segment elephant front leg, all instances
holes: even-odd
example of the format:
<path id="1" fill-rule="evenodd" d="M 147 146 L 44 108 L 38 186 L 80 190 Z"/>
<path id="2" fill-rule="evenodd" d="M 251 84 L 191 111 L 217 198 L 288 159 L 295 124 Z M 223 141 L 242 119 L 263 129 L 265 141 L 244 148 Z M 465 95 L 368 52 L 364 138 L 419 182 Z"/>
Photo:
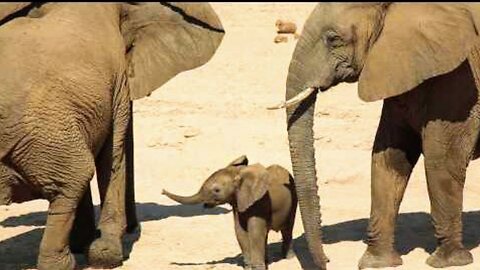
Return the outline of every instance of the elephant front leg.
<path id="1" fill-rule="evenodd" d="M 421 148 L 420 138 L 417 134 L 388 111 L 389 107 L 385 104 L 380 123 L 375 140 L 373 151 L 371 169 L 371 214 L 368 226 L 367 237 L 368 247 L 359 262 L 359 269 L 370 268 L 395 267 L 402 264 L 402 260 L 400 256 L 396 251 L 394 247 L 394 230 L 400 204 L 402 200 L 412 170 L 420 154 Z"/>
<path id="2" fill-rule="evenodd" d="M 268 232 L 266 220 L 255 216 L 253 216 L 248 219 L 248 236 L 249 240 L 250 262 L 250 269 L 255 270 L 263 270 L 267 269 L 266 245 Z"/>
<path id="3" fill-rule="evenodd" d="M 100 231 L 100 238 L 98 238 L 90 245 L 88 253 L 88 259 L 90 264 L 96 267 L 107 268 L 113 268 L 121 265 L 123 261 L 123 256 L 122 237 L 126 229 L 125 196 L 125 154 L 121 152 L 119 163 L 111 162 L 109 152 L 107 149 L 106 154 L 100 162 L 97 161 L 98 166 L 97 171 L 97 180 L 99 183 L 100 195 L 102 203 L 99 223 L 98 227 Z M 111 171 L 109 164 L 118 164 L 118 166 L 112 165 L 114 167 Z"/>
<path id="4" fill-rule="evenodd" d="M 101 202 L 101 209 L 100 218 L 98 226 L 100 230 L 100 238 L 96 239 L 89 248 L 88 257 L 89 262 L 96 267 L 109 268 L 117 267 L 123 263 L 123 254 L 122 237 L 126 230 L 127 225 L 126 208 L 126 192 L 127 156 L 126 136 L 128 129 L 128 123 L 130 115 L 130 105 L 128 99 L 128 92 L 126 86 L 126 78 L 122 77 L 119 81 L 119 88 L 114 90 L 113 100 L 114 108 L 112 117 L 113 121 L 113 130 L 111 135 L 105 143 L 96 160 L 97 170 L 97 178 Z"/>
<path id="5" fill-rule="evenodd" d="M 126 206 L 127 229 L 127 233 L 133 233 L 141 228 L 137 218 L 136 209 L 135 197 L 134 176 L 134 144 L 133 121 L 133 102 L 131 101 L 129 102 L 130 110 L 129 120 L 127 128 L 125 142 L 126 160 L 126 196 L 125 201 L 126 199 L 125 208 Z"/>
<path id="6" fill-rule="evenodd" d="M 425 138 L 423 143 L 425 159 L 425 165 L 429 195 L 431 204 L 431 214 L 433 223 L 435 230 L 435 235 L 438 240 L 438 246 L 435 252 L 427 259 L 426 263 L 433 267 L 441 268 L 451 266 L 460 266 L 469 264 L 473 262 L 473 258 L 470 252 L 463 247 L 462 240 L 462 222 L 463 190 L 467 167 L 469 162 L 471 153 L 475 143 L 477 129 L 454 127 L 454 124 L 429 123 L 426 127 L 424 133 Z M 476 130 L 472 133 L 466 131 L 468 130 Z"/>
<path id="7" fill-rule="evenodd" d="M 245 230 L 240 223 L 239 215 L 237 211 L 234 211 L 234 220 L 236 237 L 242 252 L 243 257 L 244 261 L 244 269 L 247 270 L 251 270 L 250 261 L 250 246 L 248 234 L 245 227 Z"/>

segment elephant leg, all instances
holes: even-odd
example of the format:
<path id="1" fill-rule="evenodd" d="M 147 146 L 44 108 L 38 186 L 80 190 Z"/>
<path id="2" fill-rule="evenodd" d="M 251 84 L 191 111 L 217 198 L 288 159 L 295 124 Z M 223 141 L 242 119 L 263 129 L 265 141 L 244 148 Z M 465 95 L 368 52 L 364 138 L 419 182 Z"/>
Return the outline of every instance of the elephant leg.
<path id="1" fill-rule="evenodd" d="M 88 253 L 88 260 L 94 267 L 111 268 L 116 267 L 122 264 L 123 260 L 123 256 L 122 237 L 126 230 L 126 176 L 127 168 L 126 137 L 130 112 L 130 106 L 128 98 L 128 93 L 124 85 L 126 82 L 124 77 L 119 85 L 119 89 L 115 90 L 113 100 L 114 105 L 113 120 L 113 131 L 111 135 L 104 144 L 103 148 L 97 157 L 97 178 L 101 202 L 101 212 L 98 227 L 100 231 L 100 237 L 91 244 Z"/>
<path id="2" fill-rule="evenodd" d="M 68 238 L 75 216 L 75 202 L 65 198 L 58 198 L 51 202 L 49 207 L 48 216 L 45 229 L 41 243 L 37 266 L 39 270 L 47 270 L 51 269 L 68 270 L 74 269 L 75 265 L 75 260 L 68 247 Z"/>
<path id="3" fill-rule="evenodd" d="M 130 233 L 134 232 L 139 225 L 136 212 L 135 198 L 134 179 L 134 145 L 133 122 L 133 103 L 134 102 L 130 101 L 130 113 L 126 136 L 125 144 L 126 150 L 126 196 L 125 201 L 127 225 L 127 232 Z"/>
<path id="4" fill-rule="evenodd" d="M 64 159 L 62 164 L 56 160 L 46 164 L 42 164 L 43 170 L 41 174 L 47 176 L 54 172 L 53 180 L 54 186 L 61 187 L 58 194 L 49 200 L 50 202 L 45 230 L 41 241 L 37 267 L 40 270 L 48 270 L 52 269 L 65 270 L 69 270 L 74 269 L 75 261 L 73 256 L 69 248 L 69 238 L 75 218 L 75 213 L 79 203 L 83 196 L 94 173 L 93 157 L 83 156 L 87 159 L 72 154 L 74 150 L 69 152 L 73 160 L 66 162 Z M 54 166 L 61 164 L 64 171 L 67 167 L 69 172 L 57 170 L 60 168 L 47 167 L 51 164 Z"/>
<path id="5" fill-rule="evenodd" d="M 111 169 L 113 165 L 112 156 L 113 147 L 111 143 L 107 143 L 97 158 L 97 178 L 101 203 L 100 217 L 98 227 L 100 231 L 100 237 L 95 240 L 89 247 L 88 256 L 89 263 L 95 267 L 110 268 L 116 267 L 122 264 L 123 256 L 122 237 L 126 227 L 125 204 L 125 153 L 121 154 L 121 162 L 119 167 L 114 170 Z"/>
<path id="6" fill-rule="evenodd" d="M 253 216 L 248 219 L 248 235 L 249 239 L 250 261 L 250 265 L 252 270 L 264 270 L 267 268 L 266 255 L 266 245 L 268 233 L 267 227 L 266 220 L 255 216 Z"/>
<path id="7" fill-rule="evenodd" d="M 244 261 L 244 269 L 249 270 L 251 270 L 250 261 L 250 246 L 248 234 L 246 230 L 241 226 L 238 212 L 234 212 L 234 226 L 237 240 L 241 249 Z"/>
<path id="8" fill-rule="evenodd" d="M 419 136 L 403 119 L 396 108 L 395 102 L 391 101 L 385 101 L 373 148 L 371 171 L 371 214 L 367 231 L 368 240 L 367 238 L 368 247 L 359 262 L 359 268 L 376 268 L 397 266 L 402 264 L 402 260 L 394 247 L 394 230 L 400 204 L 402 200 L 411 172 L 419 157 L 421 150 L 421 140 Z"/>
<path id="9" fill-rule="evenodd" d="M 287 224 L 285 228 L 281 230 L 282 238 L 282 257 L 285 258 L 289 259 L 294 257 L 295 255 L 294 251 L 293 250 L 293 237 L 292 237 L 294 225 L 296 208 L 295 206 L 292 214 L 291 214 Z"/>
<path id="10" fill-rule="evenodd" d="M 426 263 L 433 267 L 438 267 L 459 266 L 469 264 L 473 262 L 472 254 L 465 249 L 462 243 L 462 223 L 463 189 L 466 175 L 466 171 L 477 136 L 478 130 L 470 127 L 458 127 L 457 124 L 449 124 L 431 121 L 424 129 L 424 143 L 423 143 L 428 190 L 431 204 L 431 214 L 436 236 L 439 245 L 434 253 L 427 259 Z"/>
<path id="11" fill-rule="evenodd" d="M 96 235 L 95 216 L 90 187 L 88 186 L 86 191 L 79 204 L 76 211 L 75 218 L 72 230 L 70 236 L 70 248 L 73 253 L 83 253 L 90 244 L 95 239 Z"/>

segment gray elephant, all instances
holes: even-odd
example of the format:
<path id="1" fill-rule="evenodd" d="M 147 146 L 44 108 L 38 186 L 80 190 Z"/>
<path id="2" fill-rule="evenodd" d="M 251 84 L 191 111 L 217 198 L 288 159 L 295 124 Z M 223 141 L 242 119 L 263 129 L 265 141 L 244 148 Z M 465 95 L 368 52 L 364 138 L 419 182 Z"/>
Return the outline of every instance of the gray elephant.
<path id="1" fill-rule="evenodd" d="M 438 244 L 436 251 L 427 259 L 427 263 L 435 268 L 473 263 L 472 254 L 462 246 L 462 200 L 466 169 L 470 160 L 478 156 L 475 152 L 478 147 L 477 141 L 480 130 L 480 108 L 478 96 L 479 54 L 480 4 L 399 4 L 393 3 L 343 4 L 321 3 L 315 8 L 307 20 L 291 60 L 286 85 L 286 102 L 278 107 L 287 107 L 288 134 L 292 164 L 308 245 L 316 263 L 321 269 L 325 269 L 327 260 L 322 248 L 320 225 L 321 221 L 313 144 L 313 121 L 316 94 L 326 90 L 341 82 L 358 82 L 359 97 L 365 101 L 384 100 L 382 112 L 373 148 L 371 167 L 371 215 L 368 228 L 368 247 L 359 263 L 359 268 L 396 266 L 402 264 L 402 260 L 394 248 L 394 228 L 399 208 L 410 174 L 419 157 L 423 152 L 433 221 Z"/>
<path id="2" fill-rule="evenodd" d="M 218 170 L 208 177 L 198 192 L 191 196 L 185 197 L 173 194 L 165 190 L 161 193 L 182 204 L 194 204 L 203 203 L 205 207 L 209 208 L 226 203 L 230 204 L 233 209 L 236 236 L 244 258 L 245 269 L 256 270 L 263 270 L 267 268 L 267 242 L 269 230 L 280 231 L 283 239 L 282 248 L 282 257 L 294 257 L 292 246 L 292 234 L 297 206 L 297 199 L 292 176 L 286 169 L 278 165 L 272 165 L 266 168 L 260 164 L 248 165 L 248 158 L 244 155 L 229 163 L 225 168 Z"/>
<path id="3" fill-rule="evenodd" d="M 109 4 L 15 3 L 0 5 L 0 111 L 0 203 L 5 204 L 39 198 L 49 200 L 48 219 L 39 250 L 38 269 L 74 269 L 75 262 L 68 245 L 70 232 L 74 235 L 73 240 L 92 239 L 95 228 L 89 183 L 96 169 L 102 206 L 98 227 L 102 235 L 90 245 L 87 257 L 94 266 L 111 267 L 121 264 L 123 260 L 121 238 L 129 224 L 133 228 L 136 223 L 133 190 L 133 165 L 132 100 L 146 96 L 180 72 L 203 65 L 211 58 L 223 38 L 224 30 L 214 10 L 208 4 L 130 3 Z"/>

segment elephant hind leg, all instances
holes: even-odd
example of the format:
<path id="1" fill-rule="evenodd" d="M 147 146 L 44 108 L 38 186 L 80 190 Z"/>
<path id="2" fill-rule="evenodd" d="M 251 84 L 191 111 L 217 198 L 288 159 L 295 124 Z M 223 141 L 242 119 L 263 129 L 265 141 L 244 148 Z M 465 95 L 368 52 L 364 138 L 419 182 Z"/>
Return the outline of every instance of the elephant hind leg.
<path id="1" fill-rule="evenodd" d="M 49 159 L 41 166 L 44 170 L 41 175 L 51 179 L 55 186 L 60 187 L 57 194 L 49 199 L 50 204 L 49 207 L 46 227 L 41 242 L 38 260 L 38 269 L 41 270 L 51 269 L 68 270 L 74 269 L 75 263 L 73 256 L 69 248 L 69 237 L 74 223 L 76 210 L 81 199 L 87 189 L 89 182 L 92 178 L 94 173 L 94 165 L 93 158 L 89 152 L 79 153 L 77 149 L 70 149 L 71 158 L 65 160 L 64 157 L 56 156 Z"/>
<path id="2" fill-rule="evenodd" d="M 95 216 L 91 193 L 90 186 L 88 186 L 78 206 L 76 211 L 74 224 L 70 236 L 70 248 L 73 253 L 81 253 L 85 252 L 86 248 L 91 244 L 96 237 L 96 233 Z"/>
<path id="3" fill-rule="evenodd" d="M 384 102 L 380 123 L 378 127 L 373 149 L 371 169 L 371 214 L 367 231 L 367 249 L 359 262 L 359 269 L 368 268 L 393 267 L 403 264 L 402 260 L 394 247 L 394 229 L 400 205 L 411 173 L 421 153 L 421 138 L 408 124 L 403 118 L 395 100 L 389 100 Z"/>
<path id="4" fill-rule="evenodd" d="M 281 230 L 282 238 L 282 257 L 288 259 L 292 258 L 296 255 L 295 254 L 293 250 L 293 231 L 296 213 L 296 209 L 297 207 L 296 200 L 293 204 L 290 214 L 289 219 L 287 222 L 286 227 Z"/>

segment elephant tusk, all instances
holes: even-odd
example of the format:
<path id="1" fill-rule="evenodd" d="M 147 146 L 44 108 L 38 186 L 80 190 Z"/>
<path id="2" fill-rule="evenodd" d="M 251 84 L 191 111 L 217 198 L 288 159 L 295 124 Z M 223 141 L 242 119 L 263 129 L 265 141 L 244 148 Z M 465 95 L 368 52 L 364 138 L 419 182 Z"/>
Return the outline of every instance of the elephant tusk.
<path id="1" fill-rule="evenodd" d="M 275 106 L 267 107 L 268 110 L 274 110 L 284 108 L 288 108 L 294 105 L 299 103 L 308 97 L 313 93 L 318 91 L 318 88 L 313 87 L 309 87 L 304 90 L 292 98 Z"/>

